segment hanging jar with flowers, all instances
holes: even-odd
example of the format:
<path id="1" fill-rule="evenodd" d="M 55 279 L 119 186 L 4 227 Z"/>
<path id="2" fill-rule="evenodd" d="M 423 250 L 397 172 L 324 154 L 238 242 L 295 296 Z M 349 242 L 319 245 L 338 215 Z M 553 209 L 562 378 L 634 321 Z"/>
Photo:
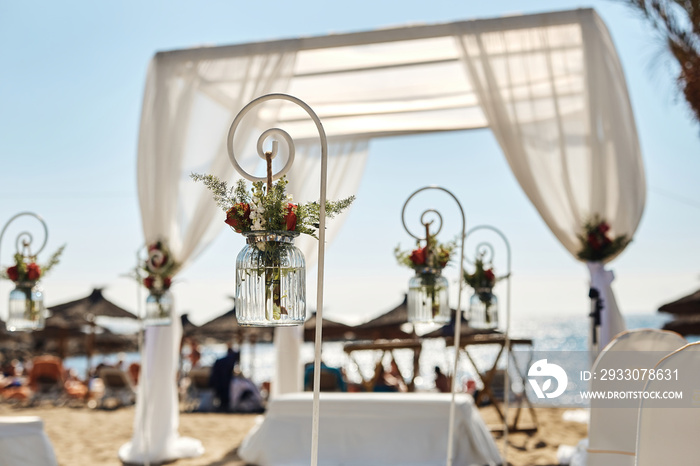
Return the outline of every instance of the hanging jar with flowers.
<path id="1" fill-rule="evenodd" d="M 250 193 L 244 180 L 240 180 L 235 188 L 229 188 L 226 182 L 212 175 L 191 174 L 192 179 L 201 182 L 212 191 L 215 201 L 226 213 L 225 223 L 246 238 L 246 245 L 239 253 L 236 260 L 236 317 L 240 326 L 287 326 L 303 324 L 306 318 L 306 274 L 305 259 L 302 253 L 294 244 L 294 239 L 303 233 L 317 238 L 320 210 L 320 202 L 295 203 L 291 195 L 286 194 L 287 181 L 285 175 L 273 184 L 268 159 L 268 175 L 267 186 L 261 181 L 255 182 Z M 354 201 L 354 195 L 338 201 L 325 201 L 326 217 L 331 218 L 345 210 Z"/>
<path id="2" fill-rule="evenodd" d="M 415 276 L 410 279 L 407 301 L 408 322 L 417 323 L 448 323 L 450 319 L 449 296 L 449 288 L 447 279 L 442 276 L 442 271 L 448 264 L 456 243 L 450 242 L 443 244 L 438 243 L 435 237 L 430 235 L 426 227 L 427 240 L 423 247 L 418 240 L 417 248 L 411 251 L 401 251 L 398 245 L 395 251 L 395 257 L 400 264 L 415 270 Z"/>
<path id="3" fill-rule="evenodd" d="M 473 288 L 474 292 L 470 299 L 469 306 L 469 326 L 476 329 L 489 330 L 495 329 L 499 326 L 498 313 L 498 298 L 492 293 L 497 279 L 492 267 L 485 267 L 483 254 L 475 259 L 475 271 L 471 274 L 464 270 L 464 279 L 466 284 Z"/>
<path id="4" fill-rule="evenodd" d="M 170 325 L 172 321 L 173 305 L 173 297 L 170 289 L 172 282 L 172 277 L 176 271 L 177 265 L 164 241 L 159 240 L 147 246 L 148 256 L 142 267 L 146 275 L 143 279 L 143 284 L 149 293 L 146 302 L 146 310 L 143 322 L 144 326 L 161 326 Z"/>
<path id="5" fill-rule="evenodd" d="M 46 314 L 43 291 L 40 285 L 40 279 L 57 264 L 65 246 L 62 246 L 53 254 L 46 265 L 41 266 L 36 262 L 37 258 L 29 253 L 25 254 L 19 252 L 14 256 L 15 264 L 6 269 L 1 276 L 14 282 L 15 288 L 10 292 L 9 301 L 9 310 L 6 328 L 10 331 L 19 331 L 40 330 L 44 328 Z"/>

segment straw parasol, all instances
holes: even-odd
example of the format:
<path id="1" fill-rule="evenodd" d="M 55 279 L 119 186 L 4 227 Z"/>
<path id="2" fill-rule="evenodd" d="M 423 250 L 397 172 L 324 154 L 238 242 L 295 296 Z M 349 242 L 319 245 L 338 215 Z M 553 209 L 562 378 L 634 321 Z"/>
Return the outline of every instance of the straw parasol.
<path id="1" fill-rule="evenodd" d="M 684 336 L 693 335 L 700 335 L 700 315 L 693 316 L 688 316 L 678 317 L 664 324 L 663 329 L 676 332 Z"/>
<path id="2" fill-rule="evenodd" d="M 355 333 L 357 339 L 367 339 L 371 340 L 384 339 L 407 339 L 416 338 L 415 329 L 408 333 L 400 328 L 408 322 L 407 295 L 405 295 L 403 301 L 399 305 L 387 312 L 367 322 L 352 328 Z"/>
<path id="3" fill-rule="evenodd" d="M 182 332 L 183 338 L 191 337 L 196 332 L 199 327 L 193 323 L 189 320 L 188 313 L 185 313 L 181 315 Z"/>
<path id="4" fill-rule="evenodd" d="M 677 315 L 681 315 L 685 316 L 690 315 L 700 314 L 700 290 L 697 291 L 672 302 L 662 305 L 658 310 L 661 312 Z"/>
<path id="5" fill-rule="evenodd" d="M 356 340 L 355 327 L 349 326 L 326 318 L 322 319 L 323 333 L 322 332 L 323 341 L 341 341 Z M 314 341 L 315 337 L 316 313 L 314 312 L 310 318 L 304 323 L 304 341 L 309 342 Z"/>
<path id="6" fill-rule="evenodd" d="M 119 318 L 138 319 L 134 314 L 122 308 L 108 300 L 103 296 L 101 288 L 95 288 L 89 296 L 83 298 L 58 305 L 49 308 L 53 315 L 59 315 L 69 319 L 83 318 L 89 321 L 91 316 L 98 317 L 96 316 Z"/>
<path id="7" fill-rule="evenodd" d="M 243 327 L 238 324 L 234 308 L 193 330 L 189 336 L 195 338 L 206 340 L 214 340 L 220 342 L 229 342 L 234 339 L 241 341 L 246 339 L 252 342 L 272 342 L 275 328 L 265 327 Z"/>

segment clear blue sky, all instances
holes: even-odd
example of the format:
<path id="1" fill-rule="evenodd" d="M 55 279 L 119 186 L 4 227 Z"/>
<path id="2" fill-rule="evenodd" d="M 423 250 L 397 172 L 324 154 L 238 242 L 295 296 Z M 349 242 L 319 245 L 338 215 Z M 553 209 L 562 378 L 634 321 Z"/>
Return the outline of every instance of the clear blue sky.
<path id="1" fill-rule="evenodd" d="M 529 2 L 511 1 L 475 2 L 437 0 L 433 1 L 278 2 L 205 1 L 0 2 L 0 224 L 22 209 L 39 212 L 50 227 L 49 251 L 68 242 L 63 261 L 44 282 L 49 305 L 88 294 L 93 285 L 107 285 L 107 296 L 133 310 L 136 305 L 136 287 L 127 279 L 118 277 L 132 268 L 142 237 L 136 187 L 136 147 L 142 95 L 148 61 L 156 51 L 210 44 L 226 44 L 338 32 L 349 32 L 410 23 L 429 23 L 594 6 L 611 31 L 625 70 L 642 145 L 649 191 L 645 214 L 632 246 L 612 265 L 618 278 L 614 285 L 622 313 L 653 312 L 660 304 L 698 288 L 700 249 L 697 240 L 700 227 L 700 129 L 674 88 L 675 66 L 648 25 L 623 6 L 611 1 L 578 2 L 565 0 Z M 372 143 L 366 173 L 345 227 L 328 252 L 326 303 L 328 316 L 352 322 L 388 309 L 401 300 L 410 272 L 395 265 L 392 252 L 395 244 L 412 245 L 400 224 L 400 209 L 405 198 L 420 185 L 439 184 L 453 190 L 463 202 L 470 225 L 491 222 L 510 237 L 514 250 L 513 317 L 587 314 L 587 272 L 556 241 L 518 186 L 489 130 L 379 140 Z M 226 296 L 233 293 L 234 259 L 243 242 L 225 230 L 195 264 L 184 272 L 175 290 L 181 312 L 188 311 L 200 323 L 231 307 Z M 0 284 L 0 316 L 6 316 L 4 301 L 11 284 Z M 6 238 L 2 245 L 2 264 L 9 264 L 12 245 Z M 457 172 L 448 168 L 458 160 L 469 169 Z M 426 153 L 439 160 L 425 165 Z"/>

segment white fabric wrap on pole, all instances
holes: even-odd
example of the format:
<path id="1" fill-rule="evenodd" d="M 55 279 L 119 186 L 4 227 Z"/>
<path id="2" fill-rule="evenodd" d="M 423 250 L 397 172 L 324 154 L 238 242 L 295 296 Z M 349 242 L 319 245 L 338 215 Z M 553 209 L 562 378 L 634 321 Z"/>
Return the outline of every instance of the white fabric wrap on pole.
<path id="1" fill-rule="evenodd" d="M 582 245 L 576 234 L 582 233 L 584 223 L 596 214 L 609 223 L 612 235 L 633 237 L 644 209 L 646 190 L 644 171 L 635 124 L 622 70 L 608 31 L 597 15 L 581 10 L 578 23 L 549 25 L 544 17 L 539 27 L 504 31 L 482 30 L 478 21 L 455 29 L 466 71 L 488 122 L 518 182 L 555 236 L 575 258 Z M 609 283 L 603 289 L 608 310 L 603 335 L 614 335 L 617 329 L 625 329 Z M 602 270 L 592 276 L 592 280 L 608 281 Z"/>
<path id="2" fill-rule="evenodd" d="M 601 350 L 607 346 L 613 339 L 618 334 L 626 330 L 624 320 L 618 308 L 611 286 L 614 276 L 613 272 L 605 269 L 605 265 L 599 262 L 589 262 L 587 264 L 590 275 L 590 287 L 598 290 L 602 306 L 601 313 L 601 325 L 597 347 Z"/>
<path id="3" fill-rule="evenodd" d="M 146 344 L 142 357 L 141 375 L 137 390 L 137 399 L 146 399 L 148 403 L 137 403 L 134 424 L 134 438 L 119 449 L 119 457 L 123 462 L 135 463 L 169 461 L 174 459 L 200 456 L 205 451 L 200 441 L 192 438 L 180 437 L 178 433 L 179 421 L 178 397 L 175 385 L 175 371 L 168 370 L 178 365 L 180 342 L 182 331 L 180 319 L 175 318 L 171 326 L 147 327 L 146 332 L 146 342 L 157 342 L 157 344 Z"/>
<path id="4" fill-rule="evenodd" d="M 329 201 L 347 197 L 356 193 L 363 174 L 368 152 L 368 140 L 360 138 L 328 142 L 328 185 L 327 189 Z M 275 369 L 271 386 L 271 397 L 283 394 L 303 391 L 303 370 L 304 362 L 300 358 L 300 352 L 303 341 L 303 327 L 276 328 L 274 337 L 275 353 Z M 317 181 L 320 177 L 320 146 L 316 143 L 296 144 L 296 156 L 294 164 L 288 176 L 289 184 L 286 191 L 294 196 L 294 202 L 316 200 L 318 196 L 318 185 Z M 306 260 L 307 272 L 317 264 L 318 246 L 317 240 L 305 234 L 296 239 L 296 246 L 302 251 Z M 326 240 L 329 244 L 341 228 L 346 214 L 343 214 L 327 222 Z M 307 276 L 306 283 L 316 283 L 315 279 Z M 310 294 L 307 291 L 307 308 Z"/>
<path id="5" fill-rule="evenodd" d="M 285 90 L 295 59 L 294 51 L 281 51 L 276 53 L 246 56 L 222 62 L 208 59 L 172 60 L 165 54 L 156 54 L 150 65 L 145 89 L 139 136 L 137 170 L 139 197 L 144 237 L 147 244 L 163 238 L 181 269 L 210 243 L 224 225 L 224 215 L 212 200 L 211 195 L 201 184 L 192 182 L 188 175 L 193 171 L 213 174 L 222 179 L 231 179 L 233 172 L 226 150 L 226 134 L 235 114 L 254 97 L 275 90 Z M 150 461 L 156 462 L 201 455 L 203 451 L 200 441 L 178 436 L 179 412 L 177 403 L 176 380 L 181 334 L 180 322 L 176 315 L 171 326 L 148 329 L 142 355 L 143 365 L 132 440 L 120 449 L 119 458 L 125 462 L 140 462 L 147 456 Z M 236 151 L 257 159 L 257 153 L 243 150 L 253 144 L 252 129 L 260 121 L 254 117 L 245 122 L 241 130 L 250 139 L 236 141 Z M 222 79 L 230 80 L 229 87 L 237 98 L 218 93 L 207 84 Z"/>

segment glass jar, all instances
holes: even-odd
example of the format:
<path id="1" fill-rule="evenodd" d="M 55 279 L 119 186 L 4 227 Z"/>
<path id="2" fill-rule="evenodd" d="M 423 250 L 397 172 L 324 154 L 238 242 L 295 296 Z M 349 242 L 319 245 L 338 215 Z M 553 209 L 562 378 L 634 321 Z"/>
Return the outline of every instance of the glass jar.
<path id="1" fill-rule="evenodd" d="M 305 259 L 300 250 L 294 246 L 293 241 L 300 232 L 290 231 L 271 232 L 261 231 L 244 233 L 247 243 L 238 255 L 236 261 L 236 315 L 239 326 L 283 326 L 302 325 L 306 319 L 305 276 Z"/>
<path id="2" fill-rule="evenodd" d="M 146 300 L 146 314 L 143 323 L 146 326 L 163 326 L 170 325 L 172 321 L 173 299 L 172 293 L 168 290 L 159 291 L 157 290 L 151 290 Z"/>
<path id="3" fill-rule="evenodd" d="M 24 282 L 15 282 L 16 288 L 10 292 L 9 301 L 9 313 L 6 327 L 8 331 L 19 331 L 40 330 L 44 328 L 46 313 L 44 305 L 44 300 L 43 291 L 37 281 L 28 281 Z"/>
<path id="4" fill-rule="evenodd" d="M 432 268 L 423 268 L 416 270 L 416 275 L 409 281 L 408 302 L 407 300 L 408 311 L 408 321 L 419 323 L 448 323 L 450 320 L 450 313 L 448 293 L 448 280 L 441 275 L 441 270 Z"/>
<path id="5" fill-rule="evenodd" d="M 492 288 L 478 288 L 470 298 L 469 311 L 469 326 L 476 329 L 496 329 L 498 326 L 498 302 L 497 298 L 492 292 Z"/>

